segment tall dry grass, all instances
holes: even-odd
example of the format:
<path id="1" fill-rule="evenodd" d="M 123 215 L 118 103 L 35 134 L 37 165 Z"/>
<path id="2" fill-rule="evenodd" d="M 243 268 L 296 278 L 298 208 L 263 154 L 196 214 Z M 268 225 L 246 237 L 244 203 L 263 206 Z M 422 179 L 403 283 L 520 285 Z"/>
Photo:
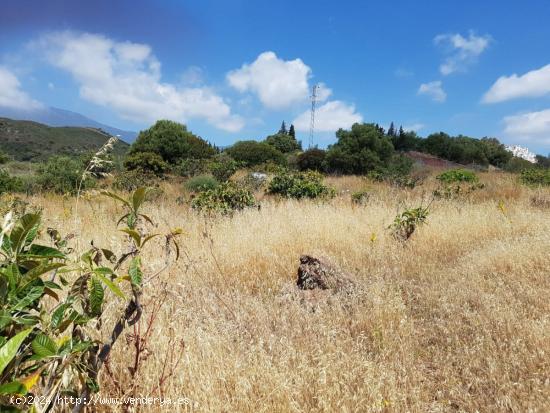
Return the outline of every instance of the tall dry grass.
<path id="1" fill-rule="evenodd" d="M 529 202 L 534 191 L 520 187 L 508 175 L 488 174 L 481 177 L 488 187 L 467 199 L 433 202 L 428 220 L 405 245 L 392 239 L 387 228 L 401 205 L 415 206 L 427 198 L 434 181 L 411 191 L 371 183 L 372 196 L 366 206 L 353 206 L 347 193 L 367 185 L 359 178 L 332 179 L 342 194 L 329 203 L 264 200 L 261 210 L 249 210 L 229 218 L 204 218 L 176 203 L 177 189 L 165 188 L 167 194 L 149 205 L 147 213 L 159 222 L 159 231 L 173 227 L 184 227 L 183 258 L 145 290 L 144 324 L 157 304 L 162 302 L 133 395 L 188 397 L 193 406 L 144 408 L 140 411 L 287 412 L 329 411 L 356 412 L 546 412 L 550 410 L 550 212 Z M 350 295 L 297 291 L 295 283 L 299 255 L 306 253 L 328 256 L 359 280 L 360 287 Z M 110 200 L 82 201 L 78 231 L 83 239 L 121 252 L 123 237 L 111 229 L 120 212 Z M 120 395 L 115 383 L 129 387 L 127 367 L 133 363 L 132 345 L 120 339 L 108 364 L 113 375 L 101 375 L 102 395 Z M 51 196 L 32 199 L 44 208 L 47 225 L 72 232 L 71 200 Z M 100 336 L 106 339 L 118 307 L 112 296 Z M 154 248 L 143 257 L 152 272 L 164 264 Z M 163 370 L 181 356 L 177 370 L 160 385 Z M 116 411 L 121 408 L 103 406 L 98 410 Z"/>

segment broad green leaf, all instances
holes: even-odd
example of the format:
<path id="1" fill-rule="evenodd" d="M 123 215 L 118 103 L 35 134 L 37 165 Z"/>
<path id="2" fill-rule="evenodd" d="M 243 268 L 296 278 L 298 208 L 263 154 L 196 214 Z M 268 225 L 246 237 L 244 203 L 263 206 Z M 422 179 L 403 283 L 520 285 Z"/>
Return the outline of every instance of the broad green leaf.
<path id="1" fill-rule="evenodd" d="M 96 275 L 113 293 L 119 297 L 123 299 L 125 299 L 125 297 L 121 290 L 116 286 L 113 282 L 103 275 L 99 273 L 96 273 Z"/>
<path id="2" fill-rule="evenodd" d="M 145 200 L 147 196 L 150 191 L 149 188 L 143 187 L 139 187 L 141 188 L 136 189 L 133 194 L 132 197 L 132 203 L 134 212 L 137 213 L 137 212 Z"/>
<path id="3" fill-rule="evenodd" d="M 104 294 L 103 286 L 96 276 L 92 276 L 90 279 L 90 287 L 89 285 L 90 294 L 89 298 L 90 302 L 90 307 L 92 314 L 100 314 L 102 305 L 103 304 Z"/>
<path id="4" fill-rule="evenodd" d="M 35 237 L 40 221 L 40 214 L 26 214 L 17 222 L 10 235 L 10 240 L 12 244 L 12 248 L 15 253 L 19 252 L 26 242 Z"/>
<path id="5" fill-rule="evenodd" d="M 25 297 L 19 300 L 15 305 L 12 310 L 17 311 L 23 310 L 31 304 L 36 300 L 42 296 L 44 290 L 44 286 L 36 286 L 32 287 Z"/>
<path id="6" fill-rule="evenodd" d="M 66 265 L 63 263 L 51 263 L 47 264 L 42 264 L 32 269 L 23 275 L 24 279 L 27 284 L 31 281 L 42 275 L 51 271 L 64 267 Z"/>
<path id="7" fill-rule="evenodd" d="M 132 285 L 137 285 L 137 286 L 141 285 L 143 276 L 141 268 L 141 261 L 139 257 L 134 257 L 131 262 L 128 270 Z"/>
<path id="8" fill-rule="evenodd" d="M 140 234 L 136 231 L 132 229 L 128 228 L 124 228 L 126 229 L 121 229 L 120 231 L 125 233 L 129 235 L 134 241 L 135 243 L 138 248 L 141 247 L 141 238 Z"/>
<path id="9" fill-rule="evenodd" d="M 24 384 L 21 383 L 17 381 L 12 382 L 1 385 L 0 386 L 0 395 L 13 395 L 11 394 L 25 395 L 28 391 Z M 3 406 L 2 407 L 2 411 L 4 411 Z"/>
<path id="10" fill-rule="evenodd" d="M 43 334 L 40 334 L 32 341 L 31 346 L 35 355 L 39 356 L 41 358 L 51 357 L 57 355 L 58 348 L 54 340 Z"/>
<path id="11" fill-rule="evenodd" d="M 28 329 L 19 333 L 10 339 L 5 345 L 0 348 L 0 375 L 6 367 L 12 360 L 15 356 L 21 345 L 28 335 L 31 333 L 32 329 Z"/>
<path id="12" fill-rule="evenodd" d="M 41 245 L 33 244 L 25 254 L 25 257 L 34 258 L 55 258 L 64 259 L 67 257 L 62 252 L 55 248 Z"/>
<path id="13" fill-rule="evenodd" d="M 54 329 L 58 328 L 62 321 L 66 310 L 69 306 L 68 302 L 60 305 L 53 311 L 50 322 L 51 327 Z"/>
<path id="14" fill-rule="evenodd" d="M 13 319 L 8 311 L 2 310 L 0 310 L 0 331 L 2 331 L 5 327 L 11 323 Z"/>

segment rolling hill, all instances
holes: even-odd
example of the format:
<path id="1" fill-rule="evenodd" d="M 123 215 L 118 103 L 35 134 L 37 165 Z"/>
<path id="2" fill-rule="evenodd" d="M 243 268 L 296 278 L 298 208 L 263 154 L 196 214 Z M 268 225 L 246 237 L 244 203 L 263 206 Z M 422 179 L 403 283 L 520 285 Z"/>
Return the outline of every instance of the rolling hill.
<path id="1" fill-rule="evenodd" d="M 87 117 L 79 113 L 58 108 L 52 107 L 46 107 L 35 109 L 19 109 L 0 107 L 0 118 L 7 118 L 17 120 L 26 120 L 41 123 L 50 126 L 64 126 L 89 127 L 103 130 L 114 136 L 118 136 L 123 140 L 127 142 L 132 142 L 137 136 L 136 132 L 122 130 L 108 125 L 103 124 Z"/>
<path id="2" fill-rule="evenodd" d="M 0 149 L 18 161 L 42 161 L 55 154 L 62 154 L 74 156 L 89 152 L 96 151 L 109 139 L 110 135 L 98 129 L 82 127 L 51 127 L 36 122 L 15 120 L 0 117 Z M 120 140 L 115 146 L 114 154 L 123 155 L 130 145 Z"/>

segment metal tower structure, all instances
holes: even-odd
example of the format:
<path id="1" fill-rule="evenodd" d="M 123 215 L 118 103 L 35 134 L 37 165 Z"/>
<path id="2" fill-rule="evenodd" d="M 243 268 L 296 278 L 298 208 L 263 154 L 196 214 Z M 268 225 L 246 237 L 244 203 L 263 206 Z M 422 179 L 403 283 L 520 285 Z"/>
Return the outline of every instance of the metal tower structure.
<path id="1" fill-rule="evenodd" d="M 312 86 L 311 103 L 311 116 L 310 120 L 309 143 L 309 149 L 313 148 L 314 144 L 314 140 L 315 118 L 316 103 L 317 97 L 317 89 L 318 91 L 320 85 L 316 84 Z"/>

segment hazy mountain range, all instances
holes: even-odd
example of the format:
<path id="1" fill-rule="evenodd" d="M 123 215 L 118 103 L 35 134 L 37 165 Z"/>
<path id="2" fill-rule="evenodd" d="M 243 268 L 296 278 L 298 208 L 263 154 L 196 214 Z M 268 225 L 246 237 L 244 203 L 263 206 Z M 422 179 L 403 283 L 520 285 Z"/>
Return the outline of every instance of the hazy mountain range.
<path id="1" fill-rule="evenodd" d="M 46 107 L 38 109 L 26 110 L 0 107 L 0 117 L 18 120 L 28 120 L 44 124 L 50 126 L 61 126 L 84 127 L 99 128 L 114 136 L 121 135 L 118 137 L 127 142 L 131 142 L 137 137 L 137 132 L 123 130 L 98 122 L 78 113 L 54 107 Z"/>

